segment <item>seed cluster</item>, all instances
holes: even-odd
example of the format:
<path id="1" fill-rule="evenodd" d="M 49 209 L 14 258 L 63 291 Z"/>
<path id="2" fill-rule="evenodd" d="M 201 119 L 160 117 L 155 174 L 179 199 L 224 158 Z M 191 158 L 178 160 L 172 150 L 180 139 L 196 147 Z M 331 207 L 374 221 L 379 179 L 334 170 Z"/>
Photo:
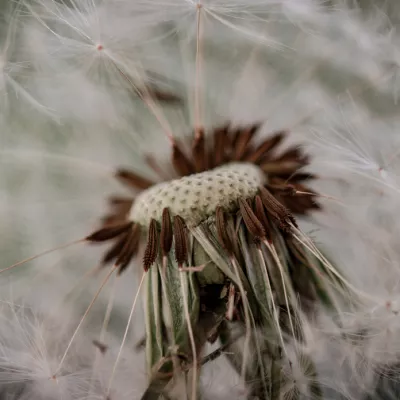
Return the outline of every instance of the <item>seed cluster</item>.
<path id="1" fill-rule="evenodd" d="M 280 154 L 275 150 L 285 137 L 286 132 L 277 132 L 256 145 L 255 139 L 259 124 L 244 128 L 233 129 L 226 125 L 214 130 L 207 140 L 203 130 L 198 131 L 191 144 L 191 156 L 187 155 L 178 142 L 173 143 L 171 160 L 178 179 L 159 183 L 153 182 L 127 169 L 119 169 L 116 173 L 117 179 L 137 193 L 137 198 L 115 197 L 110 199 L 111 213 L 104 217 L 102 227 L 85 239 L 90 242 L 115 241 L 103 258 L 104 265 L 113 261 L 121 273 L 140 250 L 140 243 L 145 242 L 143 265 L 145 271 L 149 269 L 159 255 L 166 257 L 173 245 L 177 263 L 181 266 L 188 261 L 188 227 L 194 226 L 211 217 L 216 223 L 219 240 L 227 251 L 232 252 L 232 239 L 225 230 L 224 222 L 226 214 L 234 214 L 243 219 L 249 234 L 257 240 L 271 240 L 270 234 L 276 228 L 286 235 L 296 223 L 292 213 L 305 214 L 310 210 L 320 208 L 314 200 L 316 194 L 303 185 L 304 181 L 311 179 L 311 175 L 298 171 L 309 162 L 299 147 L 292 147 Z M 154 159 L 148 165 L 154 169 Z"/>

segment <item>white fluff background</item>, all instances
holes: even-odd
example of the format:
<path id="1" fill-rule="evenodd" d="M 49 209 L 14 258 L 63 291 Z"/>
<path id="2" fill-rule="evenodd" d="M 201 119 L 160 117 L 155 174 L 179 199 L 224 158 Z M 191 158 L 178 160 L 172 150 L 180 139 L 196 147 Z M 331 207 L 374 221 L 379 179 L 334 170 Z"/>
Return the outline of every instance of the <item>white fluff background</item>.
<path id="1" fill-rule="evenodd" d="M 191 134 L 195 120 L 195 92 L 200 96 L 201 122 L 208 128 L 227 121 L 242 124 L 263 121 L 264 134 L 282 129 L 290 130 L 289 141 L 303 144 L 314 158 L 310 168 L 321 178 L 313 185 L 322 195 L 323 210 L 300 223 L 304 231 L 309 232 L 366 300 L 358 307 L 345 311 L 343 331 L 339 333 L 328 315 L 310 326 L 305 346 L 316 362 L 321 380 L 326 387 L 326 399 L 400 399 L 399 374 L 389 375 L 400 362 L 400 2 L 396 0 L 344 1 L 304 0 L 0 0 L 0 236 L 1 268 L 56 246 L 84 237 L 95 227 L 106 206 L 106 196 L 122 190 L 112 176 L 115 168 L 123 165 L 152 178 L 142 159 L 148 153 L 167 160 L 169 152 L 166 129 L 178 137 Z M 96 265 L 103 249 L 79 244 L 38 258 L 0 275 L 0 399 L 104 399 L 139 278 L 132 266 L 118 281 L 108 285 L 83 324 L 65 360 L 60 378 L 51 379 L 63 356 L 68 341 L 103 277 L 87 275 Z M 110 400 L 139 399 L 146 387 L 144 354 L 134 348 L 144 335 L 142 310 L 137 306 L 110 394 Z M 201 383 L 208 399 L 245 399 L 240 379 L 223 358 L 208 365 Z M 148 82 L 184 98 L 183 107 L 155 107 L 155 113 L 136 98 L 120 71 L 126 71 L 137 83 Z M 201 12 L 201 75 L 196 77 L 197 13 Z M 361 333 L 368 328 L 368 338 L 350 348 L 342 338 L 343 333 Z M 100 337 L 110 346 L 105 360 L 91 343 Z M 102 331 L 103 318 L 111 300 L 113 307 L 108 333 Z M 296 379 L 308 379 L 299 362 Z"/>

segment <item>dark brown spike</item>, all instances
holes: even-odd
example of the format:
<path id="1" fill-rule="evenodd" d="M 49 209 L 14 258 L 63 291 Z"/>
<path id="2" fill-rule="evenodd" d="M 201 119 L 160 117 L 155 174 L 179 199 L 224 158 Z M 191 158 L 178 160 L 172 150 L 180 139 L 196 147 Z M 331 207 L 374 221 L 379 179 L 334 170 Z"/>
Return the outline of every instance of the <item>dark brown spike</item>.
<path id="1" fill-rule="evenodd" d="M 108 200 L 109 204 L 113 207 L 118 207 L 116 208 L 123 207 L 128 207 L 128 205 L 131 206 L 134 199 L 130 197 L 114 196 L 110 196 Z"/>
<path id="2" fill-rule="evenodd" d="M 137 254 L 139 246 L 141 229 L 139 225 L 135 224 L 133 228 L 129 233 L 126 239 L 126 241 L 116 261 L 116 265 L 118 268 L 118 273 L 119 275 L 127 268 L 131 261 L 133 257 Z"/>
<path id="3" fill-rule="evenodd" d="M 233 155 L 233 159 L 238 161 L 243 159 L 249 147 L 249 145 L 254 135 L 257 131 L 259 129 L 260 125 L 254 125 L 244 130 L 243 130 L 238 134 L 236 139 L 235 142 Z"/>
<path id="4" fill-rule="evenodd" d="M 245 199 L 239 199 L 240 212 L 243 218 L 245 224 L 250 233 L 257 238 L 264 239 L 266 236 L 265 230 L 262 224 L 258 219 L 250 206 Z"/>
<path id="5" fill-rule="evenodd" d="M 234 129 L 228 129 L 228 133 L 230 140 L 231 149 L 233 150 L 235 149 L 240 136 L 243 131 L 243 128 L 238 128 Z"/>
<path id="6" fill-rule="evenodd" d="M 285 175 L 283 176 L 291 175 L 297 172 L 301 168 L 305 165 L 298 162 L 294 160 L 284 161 L 269 160 L 260 165 L 262 171 L 268 174 L 279 175 L 277 176 Z"/>
<path id="7" fill-rule="evenodd" d="M 173 143 L 172 154 L 172 161 L 175 171 L 181 176 L 186 176 L 195 173 L 195 169 L 193 165 L 182 150 L 177 143 Z"/>
<path id="8" fill-rule="evenodd" d="M 115 238 L 123 233 L 127 231 L 132 227 L 133 223 L 131 220 L 127 222 L 117 223 L 117 224 L 106 226 L 94 232 L 84 239 L 91 242 L 101 242 L 109 240 Z"/>
<path id="9" fill-rule="evenodd" d="M 291 232 L 291 223 L 297 228 L 297 224 L 295 219 L 287 208 L 283 205 L 264 187 L 260 187 L 260 196 L 265 207 L 268 213 L 277 223 L 280 229 L 286 232 Z"/>
<path id="10" fill-rule="evenodd" d="M 157 224 L 155 219 L 152 219 L 149 226 L 148 237 L 143 259 L 143 266 L 146 273 L 155 261 L 157 256 L 158 239 Z"/>
<path id="11" fill-rule="evenodd" d="M 121 218 L 121 217 L 114 214 L 107 214 L 101 218 L 101 222 L 102 226 L 114 225 L 118 223 L 125 222 L 126 220 L 126 218 Z"/>
<path id="12" fill-rule="evenodd" d="M 212 166 L 215 167 L 221 165 L 225 160 L 225 153 L 229 147 L 230 139 L 228 133 L 228 125 L 222 127 L 215 130 L 214 133 L 214 162 Z"/>
<path id="13" fill-rule="evenodd" d="M 276 148 L 282 141 L 285 137 L 287 133 L 286 131 L 279 131 L 261 143 L 253 152 L 249 153 L 247 157 L 245 157 L 244 161 L 252 162 L 253 163 L 258 164 Z"/>
<path id="14" fill-rule="evenodd" d="M 175 242 L 175 257 L 179 267 L 182 267 L 185 262 L 187 261 L 188 255 L 187 241 L 185 229 L 185 225 L 184 220 L 178 215 L 174 217 L 174 226 L 173 226 Z"/>
<path id="15" fill-rule="evenodd" d="M 170 251 L 172 245 L 173 237 L 172 225 L 171 222 L 169 210 L 168 208 L 164 208 L 162 216 L 162 221 L 160 239 L 160 243 L 163 255 L 164 256 L 166 256 Z"/>
<path id="16" fill-rule="evenodd" d="M 305 214 L 309 211 L 314 210 L 318 210 L 321 208 L 317 201 L 318 194 L 314 191 L 303 185 L 297 183 L 292 185 L 295 195 L 293 196 L 287 196 L 283 193 L 279 193 L 279 197 L 284 205 L 288 208 L 294 213 L 299 214 Z"/>
<path id="17" fill-rule="evenodd" d="M 194 140 L 192 150 L 192 154 L 194 162 L 195 172 L 197 173 L 202 172 L 207 169 L 207 165 L 208 159 L 206 152 L 206 148 L 204 132 L 204 128 L 199 128 L 196 136 Z"/>
<path id="18" fill-rule="evenodd" d="M 178 96 L 168 92 L 163 91 L 159 89 L 152 87 L 147 87 L 145 91 L 145 95 L 146 94 L 157 101 L 169 104 L 178 104 L 182 102 L 182 99 Z M 143 97 L 143 92 L 140 92 L 140 97 Z"/>
<path id="19" fill-rule="evenodd" d="M 128 232 L 124 232 L 118 239 L 111 248 L 107 251 L 103 257 L 102 261 L 102 265 L 106 265 L 111 262 L 119 256 L 126 242 L 127 238 L 129 234 Z"/>
<path id="20" fill-rule="evenodd" d="M 96 339 L 95 339 L 93 340 L 92 341 L 93 345 L 99 350 L 102 355 L 103 355 L 107 352 L 108 348 L 109 347 L 105 344 Z"/>
<path id="21" fill-rule="evenodd" d="M 300 146 L 294 146 L 287 149 L 279 156 L 274 159 L 278 162 L 287 161 L 295 161 L 303 165 L 307 165 L 309 162 L 309 158 L 303 151 Z"/>
<path id="22" fill-rule="evenodd" d="M 133 230 L 130 230 L 127 234 L 124 245 L 117 257 L 115 264 L 115 266 L 121 268 L 125 268 L 132 258 L 133 257 L 132 250 L 133 234 Z"/>
<path id="23" fill-rule="evenodd" d="M 231 255 L 235 252 L 234 251 L 233 245 L 229 237 L 227 230 L 227 228 L 224 211 L 222 207 L 218 206 L 216 210 L 216 221 L 217 235 L 220 242 L 223 247 L 227 252 L 230 256 Z"/>
<path id="24" fill-rule="evenodd" d="M 255 198 L 255 204 L 254 211 L 256 216 L 263 226 L 265 231 L 267 240 L 270 242 L 272 241 L 271 233 L 273 232 L 273 229 L 267 216 L 265 210 L 263 203 L 260 196 L 258 194 Z"/>
<path id="25" fill-rule="evenodd" d="M 299 195 L 295 197 L 282 197 L 278 199 L 285 205 L 286 209 L 287 208 L 293 213 L 299 215 L 306 215 L 308 212 L 320 210 L 321 208 L 320 204 L 314 200 L 315 196 L 305 195 Z"/>
<path id="26" fill-rule="evenodd" d="M 317 179 L 318 179 L 318 176 L 314 174 L 310 173 L 296 172 L 296 173 L 288 175 L 289 174 L 283 174 L 279 176 L 281 177 L 275 177 L 271 178 L 270 182 L 274 184 L 291 183 L 295 183 L 312 180 Z"/>
<path id="27" fill-rule="evenodd" d="M 115 174 L 116 178 L 122 183 L 127 186 L 136 190 L 143 190 L 147 189 L 155 184 L 156 183 L 152 181 L 142 177 L 139 175 L 129 170 L 125 169 L 118 169 Z"/>
<path id="28" fill-rule="evenodd" d="M 120 197 L 116 196 L 110 198 L 109 201 L 112 211 L 108 214 L 102 218 L 103 225 L 115 224 L 119 222 L 126 222 L 127 218 L 132 206 L 134 199 L 126 197 Z"/>
<path id="29" fill-rule="evenodd" d="M 278 185 L 272 184 L 266 184 L 265 187 L 273 194 L 278 194 L 281 196 L 295 196 L 297 191 L 293 185 L 287 184 Z"/>

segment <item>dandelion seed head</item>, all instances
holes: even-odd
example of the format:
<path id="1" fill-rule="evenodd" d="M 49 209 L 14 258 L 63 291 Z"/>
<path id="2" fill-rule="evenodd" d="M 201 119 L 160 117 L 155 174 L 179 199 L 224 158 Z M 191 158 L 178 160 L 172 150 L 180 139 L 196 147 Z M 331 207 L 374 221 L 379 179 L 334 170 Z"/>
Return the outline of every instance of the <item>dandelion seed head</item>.
<path id="1" fill-rule="evenodd" d="M 56 132 L 69 132 L 67 125 L 74 125 L 73 134 L 47 142 L 69 153 L 97 159 L 101 164 L 115 156 L 106 172 L 108 181 L 113 179 L 115 161 L 129 165 L 130 174 L 119 174 L 120 181 L 131 181 L 126 194 L 110 198 L 111 213 L 101 220 L 101 231 L 86 238 L 87 242 L 106 241 L 110 246 L 101 264 L 117 266 L 123 271 L 141 255 L 145 281 L 146 354 L 148 370 L 176 372 L 169 368 L 176 348 L 185 353 L 182 367 L 193 369 L 193 350 L 188 349 L 187 327 L 200 334 L 210 314 L 242 326 L 244 340 L 233 351 L 224 351 L 231 360 L 249 396 L 265 398 L 262 385 L 269 385 L 270 348 L 289 379 L 286 386 L 281 385 L 280 398 L 307 397 L 314 377 L 306 356 L 288 364 L 286 343 L 293 330 L 289 312 L 304 326 L 303 297 L 311 304 L 322 286 L 324 295 L 341 285 L 324 284 L 337 272 L 308 242 L 303 244 L 293 234 L 294 215 L 315 215 L 321 195 L 307 188 L 314 176 L 308 174 L 308 161 L 294 137 L 292 148 L 267 150 L 271 144 L 263 133 L 253 140 L 239 125 L 266 121 L 267 132 L 283 129 L 289 137 L 310 134 L 307 116 L 323 123 L 317 128 L 320 135 L 319 158 L 325 170 L 310 166 L 317 175 L 343 176 L 351 194 L 341 193 L 343 212 L 325 216 L 330 233 L 323 240 L 359 291 L 370 291 L 375 297 L 350 310 L 346 324 L 313 327 L 320 330 L 296 345 L 314 356 L 321 371 L 333 354 L 332 370 L 343 362 L 347 368 L 330 383 L 344 393 L 353 393 L 345 384 L 349 370 L 357 375 L 358 384 L 393 351 L 391 361 L 398 359 L 398 299 L 395 288 L 387 285 L 398 273 L 395 266 L 386 269 L 380 257 L 372 258 L 370 252 L 394 233 L 376 221 L 387 204 L 370 181 L 383 182 L 388 189 L 398 189 L 395 150 L 377 154 L 382 138 L 367 145 L 363 138 L 392 131 L 372 124 L 368 111 L 359 117 L 367 126 L 335 126 L 344 111 L 346 123 L 353 112 L 345 101 L 342 109 L 333 111 L 333 122 L 320 119 L 342 89 L 361 94 L 347 83 L 350 76 L 376 89 L 375 80 L 385 73 L 382 62 L 392 63 L 395 32 L 385 30 L 386 18 L 366 20 L 344 7 L 332 8 L 319 1 L 236 0 L 204 1 L 115 0 L 111 2 L 48 0 L 25 2 L 28 16 L 21 31 L 26 53 L 32 61 L 32 79 L 19 76 L 17 81 L 34 93 L 34 97 L 56 109 L 66 124 Z M 22 219 L 25 211 L 20 208 L 7 218 L 14 229 L 19 223 L 41 248 L 57 239 L 53 232 L 86 233 L 97 210 L 84 211 L 81 197 L 66 206 L 65 201 L 71 193 L 100 198 L 114 189 L 86 173 L 89 169 L 72 160 L 63 170 L 67 178 L 84 184 L 69 187 L 66 180 L 47 176 L 36 183 L 30 178 L 33 191 L 49 198 L 32 231 Z M 63 277 L 87 266 L 81 253 L 72 262 L 78 267 L 48 272 L 57 279 L 49 281 L 40 264 L 40 288 L 48 286 L 46 296 L 30 281 L 28 298 L 39 297 L 44 308 L 73 281 Z M 203 142 L 188 143 L 190 128 L 217 127 L 228 120 L 230 125 L 222 142 L 208 131 Z M 49 140 L 51 128 L 40 132 L 40 142 L 34 134 L 42 130 L 32 122 L 32 135 L 13 135 L 26 146 Z M 166 162 L 167 138 L 181 145 L 181 159 Z M 157 92 L 150 85 L 166 76 L 173 94 Z M 340 335 L 353 336 L 359 327 L 369 329 L 356 344 L 348 344 Z M 117 385 L 130 384 L 136 365 L 128 365 Z M 134 395 L 114 386 L 109 394 L 112 400 Z M 221 391 L 237 393 L 228 375 Z M 106 340 L 107 352 L 114 356 L 119 344 Z M 48 211 L 50 201 L 63 200 L 54 213 Z M 6 71 L 4 75 L 7 89 L 15 74 Z M 56 256 L 51 262 L 63 267 L 71 265 Z M 124 293 L 133 291 L 124 274 Z M 83 301 L 87 296 L 68 296 L 68 301 Z M 323 74 L 343 76 L 334 83 Z M 337 242 L 331 228 L 340 225 Z M 55 165 L 47 160 L 39 172 Z M 329 378 L 329 371 L 319 379 L 323 385 Z M 110 367 L 103 381 L 107 392 Z M 186 100 L 194 97 L 195 113 Z M 344 296 L 353 305 L 353 292 Z M 8 195 L 10 205 L 16 206 L 14 197 Z M 52 365 L 45 374 L 49 375 L 57 365 Z M 163 98 L 180 100 L 162 103 Z M 90 284 L 82 283 L 88 293 Z M 75 212 L 76 221 L 68 217 Z"/>
<path id="2" fill-rule="evenodd" d="M 142 225 L 147 226 L 152 218 L 161 222 L 163 208 L 169 208 L 172 215 L 179 215 L 186 220 L 188 224 L 195 225 L 213 215 L 219 205 L 228 211 L 237 206 L 237 200 L 242 197 L 254 197 L 258 190 L 258 186 L 265 184 L 265 176 L 260 168 L 250 163 L 234 163 L 224 166 L 169 182 L 156 185 L 141 193 L 135 200 L 129 218 Z"/>

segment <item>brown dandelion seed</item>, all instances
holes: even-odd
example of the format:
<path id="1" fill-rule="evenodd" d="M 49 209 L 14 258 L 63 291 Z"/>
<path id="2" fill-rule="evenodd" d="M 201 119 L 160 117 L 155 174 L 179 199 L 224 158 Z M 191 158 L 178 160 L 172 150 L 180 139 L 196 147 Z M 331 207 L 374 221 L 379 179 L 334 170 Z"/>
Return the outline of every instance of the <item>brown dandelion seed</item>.
<path id="1" fill-rule="evenodd" d="M 296 188 L 293 185 L 289 184 L 276 185 L 272 184 L 266 184 L 265 186 L 270 192 L 274 194 L 277 193 L 282 196 L 295 196 L 297 192 Z"/>
<path id="2" fill-rule="evenodd" d="M 227 124 L 225 127 L 219 128 L 214 131 L 214 161 L 212 165 L 214 167 L 221 165 L 225 160 L 225 152 L 229 147 L 230 143 L 230 139 L 228 134 L 228 130 L 229 126 Z"/>
<path id="3" fill-rule="evenodd" d="M 243 218 L 244 223 L 251 234 L 257 238 L 265 238 L 265 232 L 264 228 L 262 224 L 255 215 L 249 204 L 244 199 L 239 199 L 240 212 Z"/>
<path id="4" fill-rule="evenodd" d="M 302 181 L 315 180 L 319 178 L 317 175 L 310 173 L 296 172 L 287 177 L 283 176 L 283 179 L 276 177 L 271 180 L 271 182 L 278 181 L 286 182 L 286 181 L 290 180 L 291 183 L 296 183 Z"/>
<path id="5" fill-rule="evenodd" d="M 206 146 L 204 132 L 204 128 L 199 128 L 199 129 L 193 143 L 192 150 L 192 154 L 194 162 L 195 172 L 197 173 L 202 172 L 207 169 L 208 159 L 207 161 Z"/>
<path id="6" fill-rule="evenodd" d="M 122 183 L 127 186 L 136 190 L 143 190 L 147 189 L 155 184 L 156 183 L 152 181 L 142 177 L 129 170 L 125 169 L 118 169 L 115 174 L 116 178 Z"/>
<path id="7" fill-rule="evenodd" d="M 124 232 L 117 240 L 113 246 L 104 254 L 102 261 L 102 265 L 106 265 L 116 259 L 119 255 L 124 247 L 129 233 L 128 232 Z"/>
<path id="8" fill-rule="evenodd" d="M 114 196 L 109 198 L 108 202 L 111 208 L 111 212 L 103 217 L 102 216 L 101 222 L 102 220 L 103 225 L 107 225 L 116 224 L 121 222 L 125 222 L 130 211 L 134 200 L 133 198 L 123 197 L 118 196 Z"/>
<path id="9" fill-rule="evenodd" d="M 84 239 L 90 242 L 101 242 L 109 240 L 114 238 L 129 230 L 132 226 L 134 222 L 121 222 L 123 223 L 118 223 L 114 225 L 104 227 L 94 232 Z"/>
<path id="10" fill-rule="evenodd" d="M 273 228 L 272 228 L 265 211 L 265 209 L 261 199 L 259 195 L 258 194 L 255 198 L 255 207 L 254 211 L 257 218 L 260 221 L 264 228 L 266 235 L 267 240 L 270 242 L 272 241 L 271 235 L 272 231 Z"/>
<path id="11" fill-rule="evenodd" d="M 252 152 L 244 159 L 244 161 L 251 162 L 256 164 L 261 163 L 263 159 L 267 157 L 269 153 L 277 147 L 282 141 L 285 137 L 287 131 L 279 131 L 272 136 L 268 138 L 264 141 Z"/>
<path id="12" fill-rule="evenodd" d="M 178 144 L 174 142 L 173 144 L 172 153 L 172 161 L 175 171 L 181 176 L 186 176 L 195 173 L 195 168 L 191 161 L 189 160 L 183 151 Z"/>
<path id="13" fill-rule="evenodd" d="M 268 160 L 260 165 L 260 166 L 264 173 L 269 174 L 273 174 L 281 176 L 285 176 L 293 174 L 300 168 L 303 166 L 296 161 L 279 161 L 266 159 Z"/>
<path id="14" fill-rule="evenodd" d="M 146 91 L 145 91 L 147 95 L 156 100 L 167 104 L 178 104 L 182 102 L 182 99 L 178 96 L 168 92 L 163 91 L 159 89 L 148 87 L 147 86 Z M 140 97 L 144 97 L 142 92 L 139 93 Z"/>
<path id="15" fill-rule="evenodd" d="M 260 186 L 260 196 L 265 207 L 268 213 L 278 224 L 279 228 L 286 232 L 290 232 L 291 228 L 291 224 L 297 227 L 297 224 L 295 219 L 287 208 L 280 203 L 266 188 Z"/>
<path id="16" fill-rule="evenodd" d="M 163 255 L 164 256 L 165 256 L 169 253 L 172 246 L 173 236 L 172 226 L 171 221 L 169 210 L 168 208 L 164 208 L 162 216 L 161 232 L 160 237 L 160 243 Z"/>
<path id="17" fill-rule="evenodd" d="M 233 249 L 233 245 L 228 235 L 224 211 L 222 207 L 218 206 L 216 210 L 216 226 L 218 238 L 221 244 L 230 256 L 234 253 Z"/>
<path id="18" fill-rule="evenodd" d="M 95 339 L 91 341 L 93 342 L 92 343 L 100 352 L 100 353 L 104 355 L 108 349 L 108 346 L 105 344 Z"/>
<path id="19" fill-rule="evenodd" d="M 188 255 L 187 241 L 186 237 L 185 226 L 184 220 L 178 215 L 174 217 L 174 223 L 173 227 L 175 242 L 175 257 L 177 262 L 180 267 L 187 261 Z"/>
<path id="20" fill-rule="evenodd" d="M 295 161 L 300 164 L 304 166 L 308 164 L 309 162 L 309 157 L 305 154 L 303 152 L 300 146 L 294 146 L 289 148 L 285 151 L 279 156 L 274 159 L 278 162 L 285 161 Z"/>
<path id="21" fill-rule="evenodd" d="M 234 150 L 233 159 L 239 161 L 243 159 L 246 154 L 252 139 L 260 127 L 258 124 L 242 130 L 237 134 L 234 146 Z"/>
<path id="22" fill-rule="evenodd" d="M 127 267 L 137 252 L 140 238 L 140 228 L 136 223 L 133 228 L 129 231 L 127 236 L 125 240 L 125 243 L 120 252 L 117 258 L 115 265 L 119 268 L 118 272 L 119 276 Z"/>
<path id="23" fill-rule="evenodd" d="M 285 176 L 294 174 L 301 168 L 305 166 L 309 163 L 309 157 L 303 153 L 300 147 L 296 146 L 288 149 L 282 154 L 272 159 L 267 159 L 265 162 L 261 164 L 261 167 L 265 173 L 274 174 L 280 176 Z"/>
<path id="24" fill-rule="evenodd" d="M 109 204 L 113 207 L 118 208 L 116 209 L 123 208 L 125 209 L 131 206 L 133 199 L 130 197 L 114 196 L 110 196 L 108 200 Z"/>
<path id="25" fill-rule="evenodd" d="M 158 242 L 157 231 L 157 223 L 155 219 L 152 219 L 149 226 L 148 237 L 143 259 L 143 267 L 146 273 L 155 261 L 157 256 L 157 246 Z"/>

